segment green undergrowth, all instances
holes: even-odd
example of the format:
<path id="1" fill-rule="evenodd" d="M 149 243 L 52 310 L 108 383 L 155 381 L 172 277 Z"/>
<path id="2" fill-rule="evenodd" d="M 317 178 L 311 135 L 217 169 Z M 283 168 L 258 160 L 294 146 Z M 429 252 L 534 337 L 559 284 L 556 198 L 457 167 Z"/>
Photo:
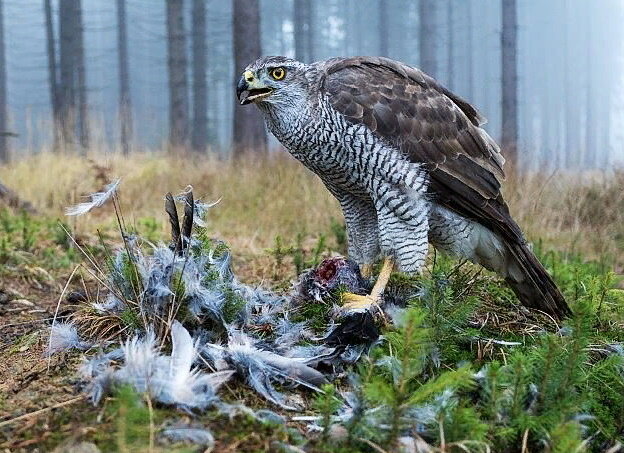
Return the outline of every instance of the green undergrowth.
<path id="1" fill-rule="evenodd" d="M 340 420 L 330 405 L 318 404 L 324 432 L 346 429 L 343 444 L 346 451 L 372 451 L 371 445 L 383 446 L 384 451 L 397 451 L 408 435 L 446 451 L 521 451 L 524 443 L 530 451 L 604 451 L 624 441 L 624 350 L 621 343 L 624 339 L 624 291 L 616 288 L 618 278 L 595 262 L 584 262 L 576 255 L 552 254 L 543 262 L 558 269 L 557 279 L 575 314 L 557 327 L 526 320 L 535 324 L 528 333 L 520 326 L 504 330 L 486 324 L 478 328 L 473 319 L 485 308 L 504 314 L 517 308 L 512 294 L 501 286 L 501 282 L 467 265 L 461 266 L 440 256 L 424 276 L 413 281 L 417 293 L 396 326 L 384 331 L 385 340 L 360 362 L 352 378 L 361 389 L 361 408 L 349 421 Z M 476 352 L 476 341 L 506 341 L 485 357 Z M 321 436 L 315 445 L 321 451 L 332 451 L 333 441 Z M 398 275 L 391 282 L 404 290 L 409 286 L 409 277 Z M 334 427 L 326 427 L 333 417 Z"/>
<path id="2" fill-rule="evenodd" d="M 72 246 L 71 241 L 63 229 L 64 225 L 56 220 L 32 216 L 26 213 L 20 213 L 16 214 L 0 207 L 0 275 L 8 275 L 13 272 L 22 271 L 24 267 L 38 266 L 48 271 L 67 268 L 78 261 L 79 255 Z"/>
<path id="3" fill-rule="evenodd" d="M 212 411 L 191 416 L 166 407 L 150 407 L 144 397 L 122 387 L 107 403 L 104 423 L 90 437 L 104 451 L 147 451 L 167 420 L 184 418 L 210 428 L 219 445 L 237 445 L 236 451 L 283 451 L 287 443 L 308 452 L 349 452 L 398 451 L 408 438 L 427 443 L 435 451 L 553 452 L 604 451 L 624 441 L 624 293 L 621 278 L 612 271 L 609 258 L 589 262 L 571 251 L 551 251 L 539 242 L 535 251 L 551 273 L 574 311 L 574 317 L 559 323 L 542 314 L 524 310 L 502 280 L 475 266 L 434 254 L 421 277 L 393 274 L 387 293 L 408 307 L 384 328 L 380 342 L 354 366 L 339 375 L 316 396 L 303 391 L 307 415 L 316 416 L 317 431 L 308 431 L 304 422 L 269 427 L 242 415 L 230 420 Z M 69 268 L 80 259 L 57 222 L 0 212 L 0 276 L 26 263 L 48 269 Z M 337 228 L 325 236 L 307 237 L 300 235 L 292 241 L 277 239 L 269 253 L 276 262 L 278 286 L 286 288 L 299 272 L 318 263 L 326 254 L 345 246 Z M 327 304 L 307 303 L 293 321 L 306 320 L 313 331 L 322 332 L 327 323 Z M 132 261 L 127 257 L 118 268 L 128 300 L 140 291 Z M 199 230 L 198 252 L 213 250 L 217 257 L 228 250 L 226 245 L 211 238 L 207 231 Z M 225 316 L 233 319 L 240 311 L 243 303 L 234 293 L 226 302 Z M 131 308 L 120 316 L 122 324 L 136 329 L 144 322 Z M 136 226 L 140 233 L 157 236 L 155 225 L 147 221 Z M 267 408 L 270 404 L 258 398 L 243 398 L 251 409 Z M 105 257 L 110 255 L 102 242 L 88 249 Z M 244 396 L 251 393 L 242 383 L 234 383 L 234 391 Z M 176 299 L 184 299 L 184 286 L 173 286 Z M 359 402 L 345 417 L 346 400 Z M 180 446 L 171 446 L 162 451 L 197 451 Z M 286 417 L 299 414 L 283 413 Z"/>

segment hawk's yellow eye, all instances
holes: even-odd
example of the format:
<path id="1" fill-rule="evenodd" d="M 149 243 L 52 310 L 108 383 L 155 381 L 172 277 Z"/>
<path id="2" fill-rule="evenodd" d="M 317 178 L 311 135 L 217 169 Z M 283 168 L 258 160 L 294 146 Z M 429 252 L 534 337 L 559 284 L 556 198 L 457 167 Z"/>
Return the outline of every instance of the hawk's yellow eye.
<path id="1" fill-rule="evenodd" d="M 286 74 L 286 72 L 284 68 L 281 67 L 273 69 L 270 73 L 271 77 L 275 79 L 276 80 L 280 80 L 284 78 Z"/>

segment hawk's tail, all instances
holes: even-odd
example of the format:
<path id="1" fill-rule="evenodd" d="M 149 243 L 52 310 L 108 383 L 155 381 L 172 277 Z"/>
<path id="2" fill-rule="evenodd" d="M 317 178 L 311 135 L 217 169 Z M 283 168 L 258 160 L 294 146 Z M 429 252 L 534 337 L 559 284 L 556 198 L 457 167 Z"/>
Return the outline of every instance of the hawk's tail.
<path id="1" fill-rule="evenodd" d="M 571 315 L 572 313 L 560 291 L 546 270 L 526 243 L 512 243 L 506 242 L 509 253 L 507 263 L 506 280 L 523 305 L 543 311 L 559 319 Z"/>

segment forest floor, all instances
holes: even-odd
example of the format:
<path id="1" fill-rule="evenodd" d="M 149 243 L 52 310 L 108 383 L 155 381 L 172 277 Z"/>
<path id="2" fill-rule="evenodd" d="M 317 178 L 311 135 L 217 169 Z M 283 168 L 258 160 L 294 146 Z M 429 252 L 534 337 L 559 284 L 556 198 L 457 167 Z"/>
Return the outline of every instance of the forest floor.
<path id="1" fill-rule="evenodd" d="M 298 451 L 319 452 L 396 451 L 390 434 L 359 430 L 354 441 L 351 430 L 341 443 L 327 433 L 310 433 L 304 421 L 288 421 L 285 425 L 265 424 L 241 415 L 229 419 L 212 410 L 197 417 L 160 406 L 146 410 L 132 394 L 112 394 L 95 407 L 82 395 L 77 370 L 84 353 L 75 351 L 44 357 L 52 318 L 67 316 L 76 310 L 76 302 L 67 296 L 76 291 L 92 293 L 102 289 L 87 267 L 74 241 L 103 261 L 106 250 L 122 246 L 115 212 L 108 206 L 80 218 L 65 218 L 62 211 L 117 177 L 123 178 L 119 198 L 126 223 L 150 242 L 167 241 L 169 234 L 162 201 L 166 192 L 178 193 L 188 185 L 206 201 L 222 200 L 208 215 L 210 233 L 228 243 L 233 253 L 233 272 L 244 282 L 287 293 L 303 267 L 316 264 L 320 258 L 345 253 L 341 214 L 337 205 L 317 179 L 284 156 L 234 163 L 187 156 L 135 155 L 129 158 L 95 155 L 88 158 L 43 154 L 0 168 L 0 180 L 38 208 L 38 216 L 0 210 L 0 451 L 79 451 L 75 443 L 92 442 L 102 451 L 173 451 L 152 442 L 154 434 L 175 417 L 208 426 L 217 440 L 213 452 Z M 422 310 L 429 343 L 436 344 L 444 371 L 466 362 L 474 373 L 485 368 L 491 382 L 459 391 L 454 407 L 446 408 L 446 433 L 441 421 L 420 451 L 543 451 L 623 451 L 624 432 L 624 380 L 624 365 L 602 353 L 624 342 L 624 172 L 605 175 L 530 174 L 507 182 L 504 192 L 513 213 L 577 313 L 582 314 L 587 324 L 568 323 L 574 334 L 568 339 L 561 325 L 546 315 L 521 308 L 503 282 L 469 264 L 430 263 L 418 286 L 450 281 L 449 289 L 434 303 L 412 301 Z M 495 370 L 517 377 L 507 367 L 527 365 L 524 377 L 527 381 L 553 380 L 550 392 L 566 405 L 539 395 L 536 408 L 526 408 L 517 415 L 502 395 L 514 388 L 502 378 L 496 385 Z M 279 410 L 236 381 L 220 395 L 225 401 L 240 401 L 253 409 L 269 407 L 288 417 L 294 414 Z M 368 401 L 392 406 L 401 382 L 366 383 Z M 299 391 L 308 415 L 331 416 L 333 410 L 309 392 Z M 444 372 L 422 370 L 405 384 L 415 392 L 427 380 Z M 389 401 L 374 393 L 385 385 L 392 389 Z M 548 361 L 559 364 L 563 374 L 547 370 Z M 558 395 L 556 386 L 566 386 L 567 396 Z M 615 394 L 599 390 L 608 384 Z M 448 309 L 438 307 L 440 301 L 448 302 Z M 458 325 L 464 334 L 453 334 Z M 343 381 L 334 383 L 340 391 Z"/>

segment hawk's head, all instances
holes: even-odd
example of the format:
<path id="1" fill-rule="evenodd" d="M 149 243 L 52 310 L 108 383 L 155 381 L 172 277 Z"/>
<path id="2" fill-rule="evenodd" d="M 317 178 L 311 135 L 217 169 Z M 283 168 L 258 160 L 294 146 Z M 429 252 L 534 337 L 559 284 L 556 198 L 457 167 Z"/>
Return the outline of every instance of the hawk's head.
<path id="1" fill-rule="evenodd" d="M 262 57 L 246 67 L 237 85 L 237 95 L 241 105 L 252 103 L 267 103 L 271 104 L 292 103 L 294 99 L 307 93 L 306 65 L 290 58 L 279 56 Z"/>

